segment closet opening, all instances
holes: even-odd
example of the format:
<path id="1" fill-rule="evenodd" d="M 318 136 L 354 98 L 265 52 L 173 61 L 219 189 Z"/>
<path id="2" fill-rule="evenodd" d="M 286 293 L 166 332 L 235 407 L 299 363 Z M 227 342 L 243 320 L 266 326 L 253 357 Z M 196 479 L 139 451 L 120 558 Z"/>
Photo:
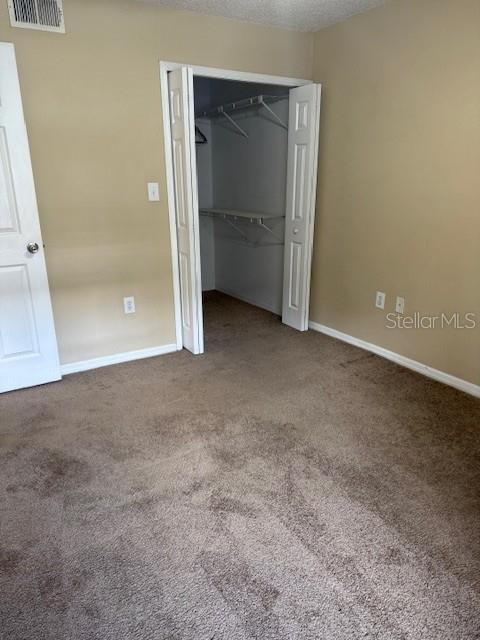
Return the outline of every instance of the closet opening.
<path id="1" fill-rule="evenodd" d="M 208 305 L 213 292 L 281 315 L 282 322 L 299 331 L 307 331 L 315 206 L 321 86 L 310 81 L 201 67 L 192 67 L 174 63 L 160 63 L 163 112 L 177 345 L 197 354 L 204 352 L 203 301 Z"/>
<path id="2" fill-rule="evenodd" d="M 209 335 L 209 321 L 213 314 L 228 306 L 231 297 L 261 308 L 278 316 L 282 316 L 289 108 L 289 87 L 203 77 L 194 77 L 195 140 L 198 195 L 201 277 L 205 334 Z"/>

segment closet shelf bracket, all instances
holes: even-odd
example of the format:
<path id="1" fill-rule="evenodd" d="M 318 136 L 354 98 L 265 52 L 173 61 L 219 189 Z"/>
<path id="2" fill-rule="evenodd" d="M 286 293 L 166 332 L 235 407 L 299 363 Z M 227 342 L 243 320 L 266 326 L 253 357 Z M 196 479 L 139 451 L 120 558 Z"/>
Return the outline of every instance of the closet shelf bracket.
<path id="1" fill-rule="evenodd" d="M 222 106 L 220 107 L 219 108 L 219 113 L 223 114 L 232 125 L 239 131 L 241 135 L 248 139 L 248 134 L 231 118 L 229 114 L 225 112 L 224 108 Z"/>
<path id="2" fill-rule="evenodd" d="M 226 217 L 224 217 L 224 221 L 238 233 L 241 235 L 244 240 L 244 241 L 248 242 L 248 236 L 236 225 L 230 220 Z"/>
<path id="3" fill-rule="evenodd" d="M 271 228 L 262 221 L 264 220 L 260 220 L 259 219 L 258 224 L 261 228 L 265 230 L 269 233 L 281 244 L 283 244 L 282 242 Z"/>
<path id="4" fill-rule="evenodd" d="M 198 144 L 206 144 L 208 141 L 206 137 L 197 125 L 195 125 L 195 143 Z"/>
<path id="5" fill-rule="evenodd" d="M 259 96 L 258 98 L 259 104 L 265 108 L 271 115 L 284 129 L 288 130 L 288 127 L 281 119 L 269 106 L 265 101 L 263 96 Z"/>

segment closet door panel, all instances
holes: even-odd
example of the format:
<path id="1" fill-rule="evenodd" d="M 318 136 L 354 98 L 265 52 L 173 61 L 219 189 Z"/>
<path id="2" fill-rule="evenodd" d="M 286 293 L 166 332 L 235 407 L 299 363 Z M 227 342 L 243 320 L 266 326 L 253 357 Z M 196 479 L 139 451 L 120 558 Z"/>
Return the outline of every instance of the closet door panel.
<path id="1" fill-rule="evenodd" d="M 182 329 L 183 346 L 194 354 L 204 353 L 203 338 L 202 298 L 198 214 L 198 198 L 194 141 L 193 84 L 193 74 L 191 69 L 185 67 L 169 72 L 169 100 L 172 142 L 172 153 L 174 173 L 174 186 L 179 267 Z"/>
<path id="2" fill-rule="evenodd" d="M 315 210 L 318 152 L 318 142 L 320 111 L 320 99 L 321 89 L 320 85 L 310 84 L 290 90 L 286 209 L 283 300 L 282 322 L 302 332 L 308 329 L 308 320 L 311 264 Z"/>

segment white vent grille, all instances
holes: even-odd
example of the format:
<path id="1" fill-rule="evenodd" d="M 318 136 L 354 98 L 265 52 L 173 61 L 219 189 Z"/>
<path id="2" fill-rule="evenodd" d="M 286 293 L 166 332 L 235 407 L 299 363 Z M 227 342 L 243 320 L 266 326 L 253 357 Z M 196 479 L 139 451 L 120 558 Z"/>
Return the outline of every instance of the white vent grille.
<path id="1" fill-rule="evenodd" d="M 8 0 L 8 4 L 11 26 L 18 27 L 65 33 L 62 0 Z"/>

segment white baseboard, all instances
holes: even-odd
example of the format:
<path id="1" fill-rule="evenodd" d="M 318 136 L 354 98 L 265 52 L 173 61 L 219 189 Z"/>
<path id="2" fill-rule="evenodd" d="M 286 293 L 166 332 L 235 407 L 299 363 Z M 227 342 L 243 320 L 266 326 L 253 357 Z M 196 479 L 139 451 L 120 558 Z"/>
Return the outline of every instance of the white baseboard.
<path id="1" fill-rule="evenodd" d="M 239 295 L 236 293 L 223 288 L 215 287 L 215 290 L 219 292 L 246 303 L 263 309 L 272 313 L 276 315 L 281 315 L 281 310 L 276 309 L 269 305 L 261 304 L 254 300 L 244 296 Z"/>
<path id="2" fill-rule="evenodd" d="M 480 386 L 456 377 L 386 349 L 376 345 L 341 332 L 316 322 L 310 321 L 309 328 L 363 349 L 375 354 L 428 377 L 474 396 L 480 398 Z"/>
<path id="3" fill-rule="evenodd" d="M 72 363 L 62 364 L 60 368 L 62 375 L 66 375 L 112 365 L 160 355 L 171 353 L 178 350 L 176 344 L 168 344 L 155 347 L 110 355 Z"/>

